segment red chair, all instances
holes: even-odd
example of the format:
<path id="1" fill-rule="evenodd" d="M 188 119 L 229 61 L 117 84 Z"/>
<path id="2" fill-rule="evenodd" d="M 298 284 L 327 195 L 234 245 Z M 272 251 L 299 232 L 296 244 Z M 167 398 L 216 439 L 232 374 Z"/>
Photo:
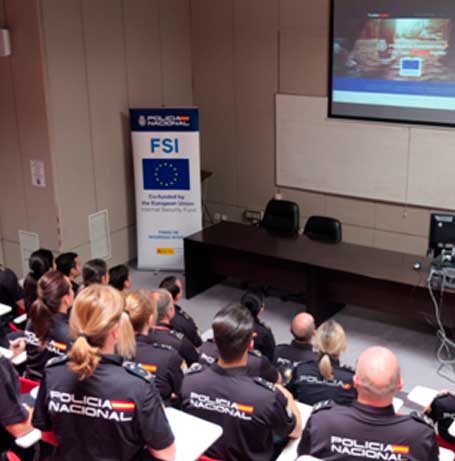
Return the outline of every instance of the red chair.
<path id="1" fill-rule="evenodd" d="M 21 459 L 14 453 L 9 451 L 9 452 L 6 453 L 6 457 L 7 461 L 21 461 Z"/>
<path id="2" fill-rule="evenodd" d="M 17 327 L 13 322 L 9 322 L 8 325 L 8 326 L 12 332 L 23 332 L 23 330 Z"/>
<path id="3" fill-rule="evenodd" d="M 20 393 L 22 394 L 26 394 L 36 387 L 37 387 L 41 384 L 39 382 L 28 379 L 27 378 L 19 377 L 20 387 Z"/>
<path id="4" fill-rule="evenodd" d="M 198 461 L 222 461 L 220 460 L 215 460 L 217 459 L 210 458 L 206 456 L 203 455 L 198 458 Z"/>
<path id="5" fill-rule="evenodd" d="M 441 436 L 437 435 L 436 436 L 437 442 L 440 447 L 445 448 L 453 452 L 455 452 L 455 445 L 451 443 L 444 440 Z"/>

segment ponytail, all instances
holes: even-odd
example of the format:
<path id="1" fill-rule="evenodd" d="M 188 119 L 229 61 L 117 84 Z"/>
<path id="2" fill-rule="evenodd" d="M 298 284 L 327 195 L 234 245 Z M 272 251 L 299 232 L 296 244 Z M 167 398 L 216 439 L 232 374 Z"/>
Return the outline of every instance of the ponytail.
<path id="1" fill-rule="evenodd" d="M 94 372 L 100 361 L 99 348 L 90 345 L 87 337 L 80 335 L 73 344 L 73 345 L 69 354 L 70 361 L 68 366 L 73 371 L 78 374 L 81 381 L 91 376 Z"/>
<path id="2" fill-rule="evenodd" d="M 30 312 L 30 319 L 32 323 L 33 330 L 39 339 L 43 346 L 47 339 L 48 335 L 51 325 L 51 320 L 53 314 L 46 304 L 40 299 L 36 299 L 33 303 Z"/>
<path id="3" fill-rule="evenodd" d="M 76 339 L 69 354 L 69 368 L 79 375 L 79 379 L 83 380 L 93 375 L 100 361 L 101 352 L 111 331 L 117 326 L 119 331 L 119 339 L 117 343 L 117 352 L 128 359 L 135 356 L 135 338 L 133 328 L 127 315 L 124 311 L 124 298 L 118 290 L 106 285 L 92 284 L 81 291 L 75 300 L 70 319 L 70 333 Z"/>
<path id="4" fill-rule="evenodd" d="M 129 359 L 133 359 L 135 355 L 136 351 L 136 346 L 135 335 L 133 327 L 131 323 L 128 315 L 126 311 L 121 314 L 119 325 L 119 340 L 117 346 L 117 352 L 125 358 Z"/>
<path id="5" fill-rule="evenodd" d="M 329 381 L 334 379 L 333 373 L 333 369 L 331 363 L 329 355 L 325 353 L 322 357 L 319 363 L 319 370 L 321 374 L 326 381 Z"/>

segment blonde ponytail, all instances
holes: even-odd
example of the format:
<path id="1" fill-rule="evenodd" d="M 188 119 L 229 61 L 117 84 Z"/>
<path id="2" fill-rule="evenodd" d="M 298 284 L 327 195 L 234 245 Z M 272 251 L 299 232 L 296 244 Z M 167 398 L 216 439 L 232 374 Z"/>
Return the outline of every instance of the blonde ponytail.
<path id="1" fill-rule="evenodd" d="M 81 336 L 74 342 L 69 355 L 70 360 L 69 364 L 69 368 L 80 376 L 79 380 L 83 380 L 91 376 L 94 372 L 100 360 L 99 352 L 99 348 L 93 347 L 89 345 L 87 338 Z"/>
<path id="2" fill-rule="evenodd" d="M 121 314 L 119 326 L 119 341 L 116 347 L 119 354 L 128 359 L 133 359 L 135 355 L 136 351 L 136 347 L 135 334 L 127 312 L 126 311 Z"/>
<path id="3" fill-rule="evenodd" d="M 319 363 L 319 370 L 324 379 L 328 381 L 333 379 L 334 378 L 333 373 L 333 369 L 331 363 L 330 358 L 328 354 L 324 354 L 321 359 Z"/>
<path id="4" fill-rule="evenodd" d="M 70 333 L 76 339 L 69 354 L 69 368 L 79 375 L 81 380 L 88 378 L 95 372 L 100 360 L 100 351 L 103 347 L 110 332 L 117 326 L 119 327 L 119 338 L 118 349 L 120 353 L 125 352 L 127 357 L 134 356 L 135 343 L 131 325 L 127 316 L 124 312 L 124 299 L 118 290 L 106 285 L 93 284 L 81 291 L 76 298 L 70 317 Z"/>
<path id="5" fill-rule="evenodd" d="M 331 362 L 331 359 L 339 359 L 341 353 L 345 351 L 347 347 L 347 340 L 344 330 L 340 324 L 333 320 L 328 320 L 320 325 L 316 332 L 315 344 L 320 353 L 322 354 L 319 365 L 319 371 L 325 380 L 333 380 L 333 370 Z"/>

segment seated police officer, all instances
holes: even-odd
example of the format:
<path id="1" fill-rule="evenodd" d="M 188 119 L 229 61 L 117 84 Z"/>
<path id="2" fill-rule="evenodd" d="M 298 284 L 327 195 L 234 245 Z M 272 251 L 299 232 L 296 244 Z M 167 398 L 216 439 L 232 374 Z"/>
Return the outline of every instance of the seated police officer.
<path id="1" fill-rule="evenodd" d="M 52 270 L 45 273 L 38 281 L 37 298 L 32 305 L 25 333 L 27 358 L 26 365 L 26 377 L 39 382 L 42 378 L 45 366 L 48 360 L 56 356 L 62 356 L 67 353 L 72 342 L 69 332 L 69 326 L 68 311 L 74 302 L 74 293 L 69 278 L 56 270 Z"/>
<path id="2" fill-rule="evenodd" d="M 396 415 L 392 404 L 395 393 L 402 388 L 399 365 L 395 355 L 388 349 L 381 347 L 371 347 L 361 354 L 358 361 L 354 382 L 358 392 L 358 399 L 349 406 L 337 405 L 332 402 L 324 402 L 315 406 L 303 432 L 298 449 L 299 456 L 306 454 L 322 459 L 339 460 L 386 460 L 433 461 L 438 459 L 438 448 L 433 428 L 428 419 L 421 415 Z"/>
<path id="3" fill-rule="evenodd" d="M 185 363 L 182 358 L 174 348 L 166 344 L 159 344 L 153 341 L 148 335 L 150 328 L 156 324 L 157 314 L 156 301 L 151 297 L 151 293 L 147 290 L 138 290 L 128 294 L 125 299 L 125 306 L 134 330 L 136 334 L 136 351 L 134 361 L 139 364 L 153 376 L 155 384 L 159 391 L 163 401 L 168 402 L 172 396 L 180 393 L 181 384 L 183 379 L 183 368 L 185 368 Z"/>
<path id="4" fill-rule="evenodd" d="M 272 331 L 260 318 L 260 316 L 263 312 L 265 308 L 264 298 L 262 292 L 250 291 L 244 294 L 241 298 L 240 303 L 248 309 L 253 317 L 254 321 L 254 348 L 258 350 L 268 358 L 272 364 L 273 361 L 275 348 L 275 340 Z"/>
<path id="5" fill-rule="evenodd" d="M 170 323 L 174 329 L 182 333 L 190 340 L 194 347 L 198 348 L 202 344 L 202 340 L 199 334 L 198 328 L 192 317 L 176 303 L 182 298 L 183 292 L 182 282 L 176 276 L 169 276 L 162 280 L 159 287 L 169 291 L 173 299 L 175 314 Z"/>
<path id="6" fill-rule="evenodd" d="M 124 265 L 125 264 L 120 264 L 109 269 L 109 284 L 115 288 L 123 292 L 130 290 L 132 285 L 130 272 L 128 266 Z"/>
<path id="7" fill-rule="evenodd" d="M 77 253 L 73 252 L 67 252 L 61 254 L 57 257 L 55 261 L 57 270 L 61 272 L 68 277 L 71 283 L 75 297 L 79 290 L 79 284 L 75 281 L 81 273 L 81 266 L 79 257 Z"/>
<path id="8" fill-rule="evenodd" d="M 152 294 L 157 303 L 158 323 L 150 328 L 149 336 L 152 341 L 161 344 L 166 344 L 176 349 L 185 361 L 188 367 L 193 363 L 198 361 L 199 355 L 197 351 L 189 340 L 181 333 L 172 328 L 171 321 L 175 314 L 174 305 L 170 293 L 164 289 L 158 289 L 152 292 Z"/>
<path id="9" fill-rule="evenodd" d="M 16 275 L 11 269 L 7 268 L 0 264 L 0 303 L 5 304 L 13 308 L 13 315 L 18 315 L 18 309 L 25 311 L 24 297 L 24 293 L 19 283 Z"/>
<path id="10" fill-rule="evenodd" d="M 213 323 L 214 336 L 220 355 L 218 362 L 207 368 L 200 367 L 190 370 L 184 379 L 181 392 L 183 410 L 187 412 L 222 426 L 223 434 L 206 452 L 207 456 L 225 461 L 242 460 L 270 460 L 273 452 L 272 435 L 297 438 L 301 429 L 300 414 L 290 393 L 284 389 L 260 378 L 252 378 L 247 375 L 247 363 L 248 349 L 252 341 L 254 324 L 251 314 L 241 305 L 230 305 L 218 312 Z"/>
<path id="11" fill-rule="evenodd" d="M 12 364 L 4 357 L 0 356 L 0 455 L 1 459 L 2 453 L 9 449 L 13 443 L 14 439 L 22 436 L 33 430 L 31 422 L 31 410 L 22 404 L 20 398 L 19 382 L 18 375 Z"/>
<path id="12" fill-rule="evenodd" d="M 347 342 L 344 330 L 336 321 L 330 320 L 320 325 L 316 333 L 315 343 L 320 355 L 318 360 L 302 362 L 295 366 L 289 388 L 296 399 L 303 403 L 311 405 L 326 400 L 333 400 L 337 403 L 348 404 L 356 398 L 356 391 L 353 385 L 353 379 L 354 373 L 352 369 L 340 365 L 340 354 L 346 350 Z"/>
<path id="13" fill-rule="evenodd" d="M 164 413 L 160 397 L 147 372 L 135 364 L 124 362 L 124 357 L 133 356 L 135 347 L 134 333 L 127 315 L 124 311 L 124 300 L 122 295 L 112 287 L 95 284 L 79 292 L 71 313 L 70 326 L 72 334 L 77 337 L 67 358 L 56 358 L 48 363 L 38 394 L 33 417 L 33 425 L 43 431 L 53 431 L 58 442 L 55 459 L 60 461 L 137 460 L 146 445 L 153 456 L 163 460 L 173 460 L 175 456 L 174 438 Z"/>
<path id="14" fill-rule="evenodd" d="M 292 321 L 290 331 L 293 337 L 291 344 L 281 344 L 276 346 L 275 350 L 273 363 L 282 375 L 283 383 L 287 384 L 291 377 L 293 368 L 300 362 L 314 361 L 318 359 L 318 354 L 314 352 L 312 343 L 315 333 L 315 325 L 313 315 L 303 312 L 295 315 Z"/>
<path id="15" fill-rule="evenodd" d="M 449 432 L 450 427 L 455 420 L 455 396 L 448 392 L 442 392 L 436 396 L 429 407 L 425 412 L 435 423 L 438 433 L 447 443 L 455 444 L 455 438 Z"/>
<path id="16" fill-rule="evenodd" d="M 102 259 L 96 258 L 86 262 L 83 266 L 82 271 L 82 275 L 84 286 L 86 287 L 92 284 L 109 284 L 109 275 L 106 262 Z"/>
<path id="17" fill-rule="evenodd" d="M 254 345 L 251 344 L 248 351 L 247 366 L 247 374 L 251 377 L 260 377 L 268 381 L 275 383 L 279 381 L 279 374 L 276 368 L 271 364 L 269 360 L 258 351 L 250 348 Z M 209 366 L 216 362 L 219 358 L 219 352 L 216 344 L 213 339 L 206 340 L 199 349 L 200 354 L 199 359 L 199 364 Z"/>

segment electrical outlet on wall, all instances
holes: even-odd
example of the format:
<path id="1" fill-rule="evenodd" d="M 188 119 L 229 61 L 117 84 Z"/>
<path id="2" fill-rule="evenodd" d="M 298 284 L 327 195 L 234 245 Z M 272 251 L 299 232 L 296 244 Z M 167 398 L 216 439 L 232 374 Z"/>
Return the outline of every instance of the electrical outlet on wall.
<path id="1" fill-rule="evenodd" d="M 213 218 L 214 216 L 214 221 L 217 222 L 221 221 L 221 214 L 219 212 L 215 212 L 217 213 L 214 213 Z"/>

